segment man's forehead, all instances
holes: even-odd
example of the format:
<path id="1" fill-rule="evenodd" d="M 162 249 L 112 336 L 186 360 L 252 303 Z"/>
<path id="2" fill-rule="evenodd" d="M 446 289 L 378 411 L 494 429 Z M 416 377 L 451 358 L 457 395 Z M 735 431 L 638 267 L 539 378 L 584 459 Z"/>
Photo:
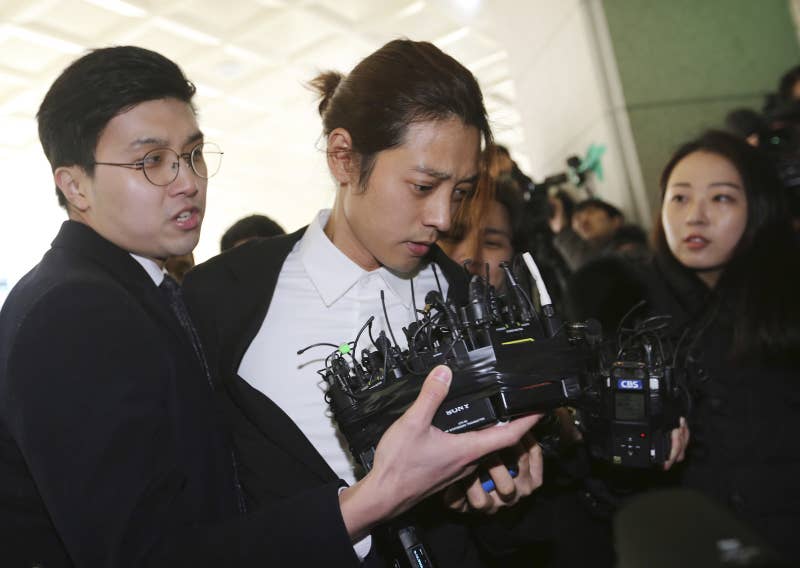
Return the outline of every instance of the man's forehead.
<path id="1" fill-rule="evenodd" d="M 110 120 L 100 135 L 100 142 L 113 141 L 114 146 L 134 149 L 147 147 L 184 145 L 202 139 L 203 135 L 199 128 L 193 107 L 188 103 L 178 99 L 169 98 L 144 101 L 128 107 Z"/>

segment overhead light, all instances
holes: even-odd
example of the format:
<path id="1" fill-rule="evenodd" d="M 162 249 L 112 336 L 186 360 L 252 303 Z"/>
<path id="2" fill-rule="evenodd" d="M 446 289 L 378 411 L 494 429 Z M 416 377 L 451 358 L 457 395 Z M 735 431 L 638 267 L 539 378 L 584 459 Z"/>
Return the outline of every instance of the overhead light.
<path id="1" fill-rule="evenodd" d="M 127 17 L 141 18 L 149 14 L 146 10 L 122 0 L 83 0 L 85 2 L 118 14 Z"/>
<path id="2" fill-rule="evenodd" d="M 200 44 L 209 45 L 217 45 L 221 43 L 220 39 L 212 35 L 200 31 L 190 27 L 162 17 L 155 17 L 154 24 L 163 31 L 170 32 Z"/>
<path id="3" fill-rule="evenodd" d="M 424 0 L 420 0 L 409 5 L 396 13 L 395 17 L 398 19 L 402 19 L 413 15 L 420 12 L 424 9 L 426 4 Z"/>
<path id="4" fill-rule="evenodd" d="M 12 24 L 6 24 L 0 27 L 0 36 L 9 36 L 13 37 L 34 43 L 43 47 L 54 49 L 62 53 L 75 54 L 83 52 L 85 48 L 78 44 L 39 32 L 33 31 L 24 27 Z"/>
<path id="5" fill-rule="evenodd" d="M 4 70 L 0 70 L 0 83 L 4 83 L 13 85 L 18 86 L 27 85 L 30 81 L 20 76 Z"/>
<path id="6" fill-rule="evenodd" d="M 469 66 L 472 71 L 475 71 L 484 67 L 496 64 L 502 61 L 508 57 L 508 53 L 504 50 L 501 50 L 494 53 L 479 59 L 470 64 Z"/>
<path id="7" fill-rule="evenodd" d="M 434 44 L 441 49 L 442 48 L 458 41 L 469 35 L 470 31 L 469 27 L 465 26 L 460 28 L 441 37 L 433 41 Z"/>
<path id="8" fill-rule="evenodd" d="M 254 51 L 236 46 L 228 43 L 223 49 L 223 52 L 228 55 L 255 63 L 263 63 L 266 59 Z"/>
<path id="9" fill-rule="evenodd" d="M 457 9 L 461 10 L 464 15 L 471 16 L 475 16 L 478 12 L 481 6 L 481 0 L 451 0 L 451 2 Z"/>
<path id="10" fill-rule="evenodd" d="M 226 97 L 226 101 L 233 105 L 243 109 L 262 113 L 267 111 L 262 105 L 255 104 L 243 98 L 234 96 Z"/>

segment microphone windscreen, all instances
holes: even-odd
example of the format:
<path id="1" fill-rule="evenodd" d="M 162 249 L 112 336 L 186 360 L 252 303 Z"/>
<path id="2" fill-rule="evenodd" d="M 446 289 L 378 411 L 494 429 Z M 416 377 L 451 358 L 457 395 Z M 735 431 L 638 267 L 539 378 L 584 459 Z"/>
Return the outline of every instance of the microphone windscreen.
<path id="1" fill-rule="evenodd" d="M 477 275 L 473 275 L 469 283 L 469 290 L 470 300 L 478 299 L 482 299 L 484 297 L 486 290 L 486 283 L 483 278 Z"/>
<path id="2" fill-rule="evenodd" d="M 425 299 L 425 304 L 430 305 L 437 305 L 443 302 L 442 297 L 440 293 L 436 290 L 431 290 L 426 294 Z"/>

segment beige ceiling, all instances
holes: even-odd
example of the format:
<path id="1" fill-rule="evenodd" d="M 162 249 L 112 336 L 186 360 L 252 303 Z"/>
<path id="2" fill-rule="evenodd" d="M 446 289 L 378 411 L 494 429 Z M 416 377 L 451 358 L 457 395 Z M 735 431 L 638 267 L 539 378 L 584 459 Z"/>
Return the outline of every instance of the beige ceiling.
<path id="1" fill-rule="evenodd" d="M 64 66 L 89 48 L 120 44 L 135 44 L 154 49 L 177 61 L 197 86 L 200 121 L 208 139 L 218 142 L 226 152 L 222 170 L 210 186 L 208 213 L 196 255 L 201 261 L 216 253 L 220 234 L 236 219 L 254 212 L 267 213 L 291 230 L 306 224 L 317 209 L 331 204 L 333 192 L 320 152 L 320 122 L 311 93 L 303 85 L 320 70 L 331 68 L 344 71 L 385 42 L 399 36 L 432 41 L 473 70 L 482 85 L 497 139 L 521 151 L 522 135 L 506 53 L 487 23 L 488 0 L 194 0 L 55 0 L 19 1 L 0 0 L 0 154 L 3 162 L 4 186 L 0 196 L 0 237 L 3 243 L 0 278 L 12 283 L 41 256 L 65 214 L 57 207 L 47 166 L 38 143 L 34 116 L 45 91 Z"/>

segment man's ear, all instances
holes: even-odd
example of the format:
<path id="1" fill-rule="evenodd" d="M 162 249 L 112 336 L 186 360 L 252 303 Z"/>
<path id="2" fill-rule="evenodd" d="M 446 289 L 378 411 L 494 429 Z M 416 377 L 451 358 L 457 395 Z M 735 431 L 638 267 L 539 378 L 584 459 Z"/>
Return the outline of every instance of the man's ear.
<path id="1" fill-rule="evenodd" d="M 91 179 L 80 166 L 75 165 L 71 166 L 62 166 L 57 168 L 54 172 L 54 178 L 57 188 L 62 192 L 70 207 L 82 212 L 86 211 L 90 205 L 90 201 L 87 196 L 87 191 L 88 187 L 91 183 Z"/>
<path id="2" fill-rule="evenodd" d="M 327 160 L 330 171 L 340 186 L 345 185 L 351 182 L 357 181 L 358 175 L 356 168 L 358 161 L 352 146 L 352 139 L 349 132 L 342 128 L 336 128 L 327 136 Z"/>

